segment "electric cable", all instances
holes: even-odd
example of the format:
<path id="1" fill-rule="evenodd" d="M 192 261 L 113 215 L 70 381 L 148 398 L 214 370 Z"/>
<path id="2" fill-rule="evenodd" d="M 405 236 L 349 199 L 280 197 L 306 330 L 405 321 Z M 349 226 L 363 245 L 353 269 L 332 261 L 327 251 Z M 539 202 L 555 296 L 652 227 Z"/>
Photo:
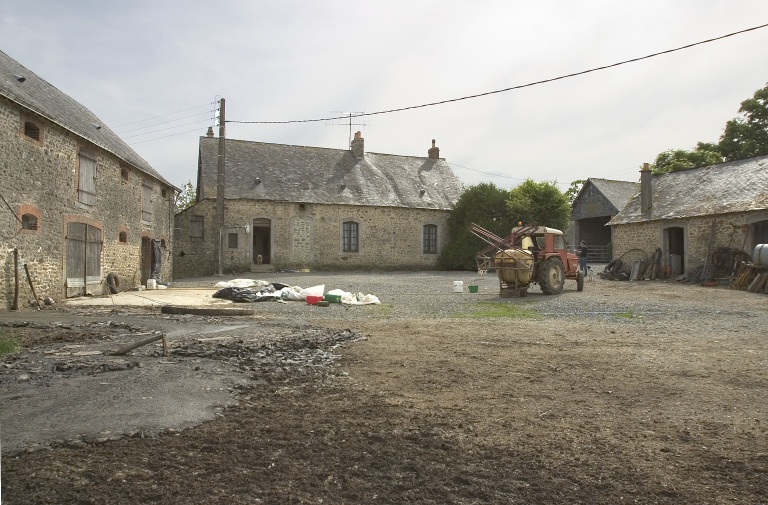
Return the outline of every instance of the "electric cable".
<path id="1" fill-rule="evenodd" d="M 188 116 L 182 117 L 175 119 L 152 124 L 127 130 L 120 132 L 115 132 L 119 135 L 136 131 L 157 126 L 195 117 L 203 115 L 210 115 L 210 111 L 206 111 Z M 182 124 L 178 126 L 183 126 Z"/>
<path id="2" fill-rule="evenodd" d="M 214 103 L 210 103 L 198 106 L 185 109 L 178 111 L 160 115 L 140 120 L 127 123 L 124 123 L 120 125 L 116 125 L 115 128 L 119 128 L 123 126 L 126 126 L 147 121 L 185 112 L 196 109 L 204 107 L 209 107 L 212 105 L 217 105 Z"/>
<path id="3" fill-rule="evenodd" d="M 530 87 L 612 68 L 667 54 L 727 38 L 759 29 L 768 27 L 768 23 L 738 31 L 674 48 L 619 62 L 551 78 L 491 91 L 461 97 L 422 104 L 367 113 L 363 113 L 345 116 L 314 119 L 278 121 L 250 121 L 226 120 L 225 123 L 251 124 L 284 124 L 317 122 L 387 114 L 463 101 Z"/>
<path id="4" fill-rule="evenodd" d="M 135 134 L 130 136 L 122 137 L 124 139 L 132 138 L 145 135 L 148 135 L 178 128 L 185 126 L 202 123 L 206 123 L 210 122 L 210 119 L 204 119 L 206 120 L 201 120 L 183 124 L 157 130 L 153 130 L 153 131 Z"/>
<path id="5" fill-rule="evenodd" d="M 127 145 L 135 145 L 143 143 L 162 139 L 174 136 L 190 133 L 195 132 L 200 130 L 198 129 L 193 129 L 195 130 L 190 130 L 171 134 L 160 137 L 150 139 L 142 140 L 137 142 L 133 142 Z"/>

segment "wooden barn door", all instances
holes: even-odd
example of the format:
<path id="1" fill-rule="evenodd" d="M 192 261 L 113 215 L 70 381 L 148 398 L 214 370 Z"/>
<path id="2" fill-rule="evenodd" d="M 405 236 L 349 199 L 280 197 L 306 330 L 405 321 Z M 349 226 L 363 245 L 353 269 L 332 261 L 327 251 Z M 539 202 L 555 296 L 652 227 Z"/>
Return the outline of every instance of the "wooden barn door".
<path id="1" fill-rule="evenodd" d="M 81 296 L 87 293 L 101 294 L 101 263 L 100 265 L 102 243 L 101 236 L 101 230 L 84 223 L 69 223 L 67 227 L 66 246 L 66 297 Z"/>

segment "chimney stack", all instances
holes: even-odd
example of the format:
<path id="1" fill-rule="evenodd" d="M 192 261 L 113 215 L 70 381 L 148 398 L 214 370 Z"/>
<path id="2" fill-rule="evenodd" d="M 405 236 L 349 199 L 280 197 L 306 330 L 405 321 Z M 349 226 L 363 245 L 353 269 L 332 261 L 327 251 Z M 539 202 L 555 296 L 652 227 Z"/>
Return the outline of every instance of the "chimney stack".
<path id="1" fill-rule="evenodd" d="M 360 131 L 357 131 L 354 136 L 354 138 L 351 142 L 350 148 L 352 152 L 356 159 L 363 159 L 364 155 L 364 140 L 362 136 Z"/>
<path id="2" fill-rule="evenodd" d="M 646 216 L 649 215 L 652 207 L 652 179 L 653 175 L 651 171 L 648 163 L 644 163 L 641 172 L 640 170 L 641 198 L 641 213 Z"/>
<path id="3" fill-rule="evenodd" d="M 435 139 L 432 139 L 432 146 L 433 147 L 428 150 L 428 158 L 433 159 L 438 159 L 439 157 L 439 148 L 435 146 L 436 142 Z"/>
<path id="4" fill-rule="evenodd" d="M 214 135 L 213 128 L 209 126 L 206 135 L 207 137 L 212 138 Z"/>

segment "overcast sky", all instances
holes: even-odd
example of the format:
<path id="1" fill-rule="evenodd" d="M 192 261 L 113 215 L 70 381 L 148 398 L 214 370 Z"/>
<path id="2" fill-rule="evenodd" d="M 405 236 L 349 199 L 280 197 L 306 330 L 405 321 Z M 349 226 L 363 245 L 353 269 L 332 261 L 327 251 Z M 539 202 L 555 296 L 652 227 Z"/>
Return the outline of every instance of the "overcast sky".
<path id="1" fill-rule="evenodd" d="M 768 0 L 543 0 L 539 2 L 511 0 L 264 1 L 134 0 L 127 2 L 84 0 L 0 0 L 0 49 L 94 112 L 176 187 L 196 179 L 198 140 L 212 123 L 213 105 L 220 96 L 226 98 L 226 120 L 279 121 L 324 118 L 350 112 L 374 112 L 446 100 L 527 84 L 651 54 L 768 23 Z M 591 177 L 637 181 L 639 166 L 669 148 L 692 148 L 697 141 L 717 141 L 727 120 L 737 116 L 739 104 L 768 82 L 768 27 L 715 42 L 602 71 L 459 102 L 355 119 L 369 152 L 426 157 L 432 138 L 463 183 L 491 182 L 508 189 L 527 179 L 557 182 L 564 191 L 573 180 Z M 348 148 L 349 128 L 342 120 L 281 125 L 226 124 L 226 136 L 235 139 L 343 149 Z"/>

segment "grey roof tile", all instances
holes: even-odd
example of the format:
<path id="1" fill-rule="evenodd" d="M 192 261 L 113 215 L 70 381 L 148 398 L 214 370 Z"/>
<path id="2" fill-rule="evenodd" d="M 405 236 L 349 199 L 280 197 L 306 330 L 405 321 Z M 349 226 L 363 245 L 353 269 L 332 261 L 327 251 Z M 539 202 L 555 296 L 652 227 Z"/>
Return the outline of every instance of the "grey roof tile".
<path id="1" fill-rule="evenodd" d="M 68 130 L 111 153 L 132 166 L 171 187 L 175 188 L 94 114 L 84 106 L 49 83 L 0 50 L 0 95 Z M 25 81 L 19 82 L 14 75 L 25 77 Z"/>
<path id="2" fill-rule="evenodd" d="M 617 211 L 620 211 L 627 203 L 639 190 L 640 186 L 638 182 L 619 181 L 613 180 L 594 178 L 589 179 L 602 194 L 615 206 Z"/>
<path id="3" fill-rule="evenodd" d="M 610 221 L 611 225 L 648 221 L 675 219 L 768 209 L 768 155 L 754 158 L 654 176 L 652 180 L 652 208 L 649 215 L 645 216 L 641 213 L 640 194 L 636 194 L 621 211 Z"/>
<path id="4" fill-rule="evenodd" d="M 225 152 L 225 199 L 255 199 L 296 202 L 418 208 L 451 209 L 464 189 L 444 159 L 365 153 L 363 159 L 356 159 L 350 150 L 309 147 L 226 139 Z M 200 137 L 201 198 L 216 198 L 219 139 L 214 137 Z"/>

